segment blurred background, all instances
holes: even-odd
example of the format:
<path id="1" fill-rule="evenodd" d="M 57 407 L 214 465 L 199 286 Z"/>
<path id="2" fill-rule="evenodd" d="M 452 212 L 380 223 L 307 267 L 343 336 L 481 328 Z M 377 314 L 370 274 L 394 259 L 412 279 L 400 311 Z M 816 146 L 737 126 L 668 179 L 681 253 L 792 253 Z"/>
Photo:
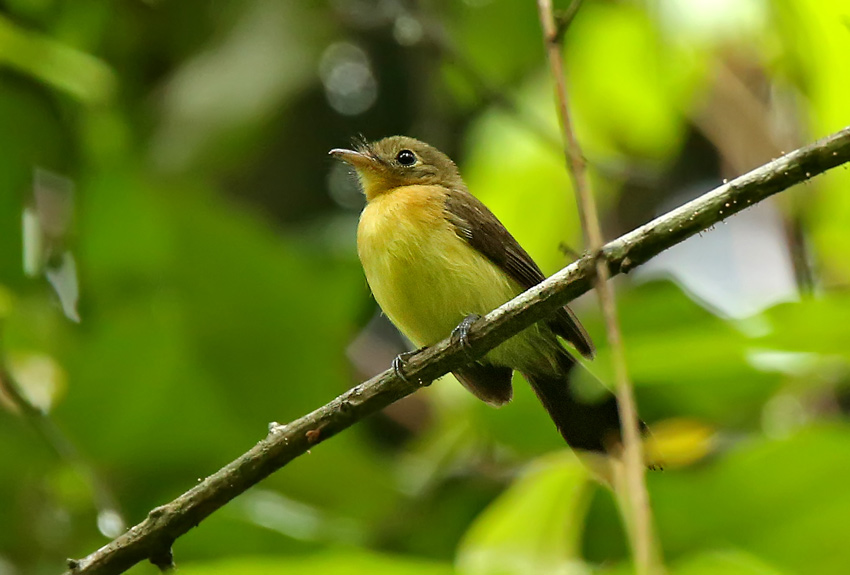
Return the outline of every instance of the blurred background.
<path id="1" fill-rule="evenodd" d="M 549 274 L 583 250 L 572 192 L 565 172 L 535 3 L 509 0 L 149 1 L 1 0 L 0 11 L 0 556 L 0 575 L 59 574 L 67 557 L 83 557 L 251 447 L 274 421 L 289 422 L 383 369 L 406 344 L 377 312 L 357 260 L 354 239 L 362 198 L 349 172 L 326 155 L 360 133 L 370 139 L 404 133 L 433 143 L 456 159 L 471 190 L 490 206 Z M 844 574 L 850 564 L 850 370 L 850 173 L 845 167 L 780 195 L 688 241 L 616 282 L 629 363 L 642 415 L 665 441 L 668 469 L 648 476 L 655 521 L 669 571 L 678 574 Z M 629 554 L 614 498 L 577 463 L 526 386 L 518 381 L 514 403 L 491 410 L 447 377 L 311 451 L 218 512 L 174 544 L 181 573 L 460 574 L 629 573 Z M 604 216 L 610 239 L 750 169 L 850 123 L 850 6 L 845 0 L 585 0 L 566 34 L 565 48 L 574 114 Z M 589 368 L 607 383 L 612 380 L 599 311 L 592 293 L 573 305 L 602 351 Z M 138 565 L 132 573 L 155 573 L 152 565 Z"/>

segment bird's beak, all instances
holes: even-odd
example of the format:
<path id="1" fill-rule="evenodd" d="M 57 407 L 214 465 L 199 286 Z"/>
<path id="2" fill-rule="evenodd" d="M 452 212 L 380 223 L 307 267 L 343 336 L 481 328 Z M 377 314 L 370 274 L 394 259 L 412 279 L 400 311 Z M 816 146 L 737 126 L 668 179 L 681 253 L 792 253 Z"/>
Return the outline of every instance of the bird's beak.
<path id="1" fill-rule="evenodd" d="M 329 155 L 344 161 L 357 169 L 370 168 L 374 168 L 376 162 L 372 157 L 357 151 L 346 149 L 340 149 L 338 148 L 330 150 Z"/>

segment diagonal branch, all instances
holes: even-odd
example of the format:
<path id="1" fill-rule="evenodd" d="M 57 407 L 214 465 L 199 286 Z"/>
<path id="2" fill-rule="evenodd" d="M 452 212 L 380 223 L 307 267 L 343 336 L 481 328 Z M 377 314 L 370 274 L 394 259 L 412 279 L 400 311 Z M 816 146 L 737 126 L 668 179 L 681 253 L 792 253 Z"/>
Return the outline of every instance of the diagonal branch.
<path id="1" fill-rule="evenodd" d="M 428 383 L 467 362 L 467 352 L 479 357 L 505 340 L 593 288 L 597 258 L 603 258 L 611 275 L 627 272 L 675 244 L 772 195 L 850 160 L 850 131 L 848 127 L 815 143 L 788 154 L 727 183 L 607 244 L 596 254 L 588 254 L 486 316 L 474 325 L 469 334 L 469 350 L 463 349 L 447 339 L 413 356 L 405 365 L 409 380 Z M 100 549 L 80 560 L 69 560 L 69 573 L 74 575 L 117 574 L 142 561 L 150 559 L 160 566 L 170 562 L 170 547 L 173 542 L 222 506 L 309 449 L 399 399 L 416 391 L 419 385 L 402 381 L 390 369 L 353 388 L 322 407 L 287 425 L 272 424 L 269 434 L 246 453 L 171 502 L 151 511 L 146 519 Z"/>

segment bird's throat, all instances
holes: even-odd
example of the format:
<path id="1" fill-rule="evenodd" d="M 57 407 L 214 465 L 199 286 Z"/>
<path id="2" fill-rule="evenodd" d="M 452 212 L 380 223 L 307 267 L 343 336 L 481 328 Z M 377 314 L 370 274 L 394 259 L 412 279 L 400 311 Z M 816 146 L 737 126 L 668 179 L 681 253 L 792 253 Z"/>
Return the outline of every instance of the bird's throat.
<path id="1" fill-rule="evenodd" d="M 376 198 L 388 195 L 394 192 L 398 187 L 398 183 L 386 174 L 370 169 L 359 169 L 357 172 L 361 187 L 368 202 L 375 200 Z"/>

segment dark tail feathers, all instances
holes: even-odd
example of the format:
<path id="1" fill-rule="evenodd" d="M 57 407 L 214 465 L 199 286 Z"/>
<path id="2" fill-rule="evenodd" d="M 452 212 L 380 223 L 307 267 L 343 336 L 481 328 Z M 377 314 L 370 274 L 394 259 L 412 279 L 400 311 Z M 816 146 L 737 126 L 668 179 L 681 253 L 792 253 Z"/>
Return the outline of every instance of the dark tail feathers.
<path id="1" fill-rule="evenodd" d="M 523 373 L 568 445 L 572 448 L 600 452 L 606 452 L 613 445 L 621 441 L 621 430 L 619 414 L 615 396 L 610 392 L 604 397 L 593 403 L 585 402 L 574 394 L 570 380 L 571 373 L 579 366 L 574 358 L 562 349 L 558 355 L 558 370 L 541 370 L 534 373 Z"/>

